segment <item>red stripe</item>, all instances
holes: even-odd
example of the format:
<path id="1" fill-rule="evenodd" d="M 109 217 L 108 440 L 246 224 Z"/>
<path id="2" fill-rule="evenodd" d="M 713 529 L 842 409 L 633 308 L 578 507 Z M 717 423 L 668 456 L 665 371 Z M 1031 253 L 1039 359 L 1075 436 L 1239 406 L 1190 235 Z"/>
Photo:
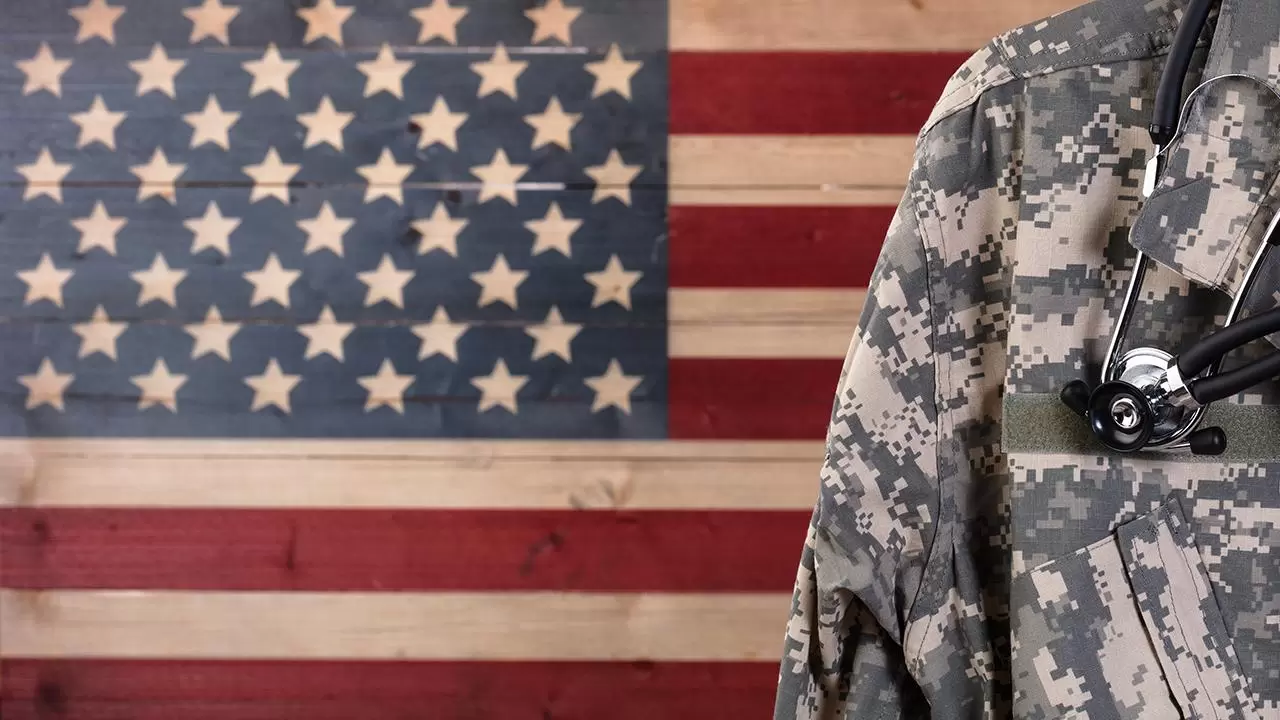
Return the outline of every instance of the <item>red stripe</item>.
<path id="1" fill-rule="evenodd" d="M 674 439 L 822 439 L 825 435 L 842 363 L 841 359 L 692 359 L 674 358 L 669 361 L 669 435 Z"/>
<path id="2" fill-rule="evenodd" d="M 952 73 L 968 59 L 966 53 L 886 52 L 673 52 L 670 56 L 670 133 L 677 134 L 916 134 L 926 121 Z"/>
<path id="3" fill-rule="evenodd" d="M 795 559 L 807 525 L 807 513 L 796 511 L 712 511 L 326 510 L 11 508 L 0 510 L 0 586 L 15 588 L 356 591 L 436 590 L 534 590 L 634 592 L 765 592 L 790 590 L 794 581 Z"/>
<path id="4" fill-rule="evenodd" d="M 414 720 L 424 717 L 517 720 L 650 720 L 654 718 L 700 720 L 765 720 L 771 715 L 777 679 L 777 662 L 738 663 L 614 662 L 221 662 L 86 660 L 67 661 L 6 660 L 0 666 L 0 696 L 5 720 L 72 718 L 80 720 Z"/>
<path id="5" fill-rule="evenodd" d="M 670 241 L 669 258 L 670 283 L 674 287 L 866 287 L 896 208 L 890 207 L 752 207 L 671 206 L 668 212 Z"/>

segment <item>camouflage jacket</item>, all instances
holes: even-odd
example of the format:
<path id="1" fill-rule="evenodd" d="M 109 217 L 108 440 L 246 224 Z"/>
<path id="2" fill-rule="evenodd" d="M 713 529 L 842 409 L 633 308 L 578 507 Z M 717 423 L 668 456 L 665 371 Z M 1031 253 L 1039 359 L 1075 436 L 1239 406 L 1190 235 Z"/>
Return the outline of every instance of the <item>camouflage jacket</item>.
<path id="1" fill-rule="evenodd" d="M 1186 112 L 1152 196 L 1142 197 L 1143 168 L 1154 151 L 1146 128 L 1166 53 L 1189 0 L 1099 0 L 993 38 L 955 73 L 918 136 L 905 192 L 884 242 L 839 381 L 812 523 L 801 557 L 781 666 L 775 718 L 1280 718 L 1280 381 L 1267 382 L 1213 405 L 1204 424 L 1228 428 L 1228 452 L 1216 458 L 1173 453 L 1116 454 L 1103 448 L 1057 397 L 1064 383 L 1081 378 L 1095 384 L 1138 249 L 1154 259 L 1123 348 L 1147 344 L 1175 351 L 1219 325 L 1280 199 L 1280 1 L 1224 0 L 1209 18 L 1184 89 Z M 1280 299 L 1280 251 L 1269 256 L 1245 312 L 1274 308 Z M 1274 335 L 1230 354 L 1224 370 L 1276 350 Z"/>

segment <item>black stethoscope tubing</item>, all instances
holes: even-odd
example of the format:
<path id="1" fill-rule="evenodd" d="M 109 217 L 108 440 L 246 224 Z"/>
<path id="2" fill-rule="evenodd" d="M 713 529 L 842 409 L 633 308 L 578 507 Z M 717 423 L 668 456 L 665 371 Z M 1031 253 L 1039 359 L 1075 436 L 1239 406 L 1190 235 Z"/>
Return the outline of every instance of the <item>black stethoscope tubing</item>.
<path id="1" fill-rule="evenodd" d="M 1116 369 L 1122 346 L 1150 260 L 1139 251 L 1101 369 L 1102 385 L 1091 391 L 1083 381 L 1074 381 L 1062 389 L 1061 398 L 1068 406 L 1089 420 L 1096 436 L 1111 448 L 1124 452 L 1138 450 L 1189 450 L 1198 454 L 1218 454 L 1225 450 L 1225 437 L 1220 428 L 1197 429 L 1210 403 L 1231 396 L 1280 374 L 1280 350 L 1223 374 L 1219 369 L 1228 352 L 1280 330 L 1280 307 L 1240 320 L 1245 298 L 1249 296 L 1270 248 L 1280 244 L 1280 211 L 1276 211 L 1230 305 L 1224 326 L 1170 358 L 1167 373 L 1159 378 L 1158 388 L 1138 388 L 1121 380 Z M 1199 91 L 1218 80 L 1233 76 L 1257 80 L 1279 97 L 1277 91 L 1260 78 L 1246 73 L 1225 73 L 1205 80 L 1190 92 L 1178 113 L 1178 102 L 1194 48 L 1215 0 L 1193 0 L 1178 29 L 1157 92 L 1149 131 L 1156 149 L 1148 165 L 1143 194 L 1148 197 L 1164 168 L 1165 150 L 1181 135 L 1192 100 Z M 1190 416 L 1182 418 L 1170 432 L 1154 437 L 1157 417 L 1174 405 L 1186 408 Z M 1120 428 L 1116 409 L 1123 404 L 1130 424 Z M 1162 353 L 1152 348 L 1138 348 L 1135 352 Z M 1178 393 L 1186 396 L 1169 400 Z"/>

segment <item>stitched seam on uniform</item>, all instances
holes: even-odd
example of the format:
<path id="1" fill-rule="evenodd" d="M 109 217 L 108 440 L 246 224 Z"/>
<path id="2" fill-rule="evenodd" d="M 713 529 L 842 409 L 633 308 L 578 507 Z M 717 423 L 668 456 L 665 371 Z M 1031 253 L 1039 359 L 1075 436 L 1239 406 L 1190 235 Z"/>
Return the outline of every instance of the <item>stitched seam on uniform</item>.
<path id="1" fill-rule="evenodd" d="M 1210 178 L 1203 176 L 1166 188 L 1159 188 L 1147 199 L 1148 203 L 1159 197 L 1174 193 L 1206 182 L 1210 182 Z M 1191 266 L 1174 258 L 1172 262 L 1176 266 L 1173 269 L 1204 285 L 1217 285 L 1216 281 L 1207 277 Z M 1141 213 L 1130 230 L 1131 239 L 1140 227 L 1144 227 L 1154 221 L 1154 216 L 1143 225 L 1143 220 L 1149 216 L 1145 213 Z M 1225 267 L 1231 254 L 1236 250 L 1233 244 L 1231 251 L 1224 256 L 1221 267 Z M 1160 260 L 1147 251 L 1154 261 L 1166 265 L 1171 263 Z M 1180 137 L 1177 147 L 1183 141 Z M 1134 246 L 1143 249 L 1136 242 Z"/>
<path id="2" fill-rule="evenodd" d="M 1139 600 L 1136 579 L 1130 561 L 1125 560 L 1124 572 L 1132 593 L 1134 602 L 1138 610 L 1140 623 L 1151 644 L 1151 649 L 1157 656 L 1157 660 L 1163 669 L 1164 665 L 1164 658 L 1169 657 L 1169 667 L 1173 672 L 1164 671 L 1165 681 L 1171 686 L 1175 680 L 1181 689 L 1181 697 L 1185 697 L 1191 703 L 1186 683 L 1173 660 L 1163 649 L 1163 636 L 1153 617 L 1151 622 L 1147 621 L 1148 611 Z M 1132 557 L 1137 542 L 1136 537 L 1131 537 L 1124 540 Z M 1185 709 L 1193 719 L 1199 717 L 1192 706 Z M 1155 528 L 1149 517 L 1144 520 L 1135 520 L 1134 522 L 1147 522 L 1149 527 Z M 1178 698 L 1174 698 L 1174 704 L 1182 709 Z M 1157 539 L 1157 553 L 1159 552 Z"/>
<path id="3" fill-rule="evenodd" d="M 1170 535 L 1176 544 L 1181 545 L 1185 545 L 1190 544 L 1189 549 L 1195 550 L 1198 555 L 1198 550 L 1193 542 L 1189 543 L 1190 537 L 1190 528 L 1183 528 L 1188 535 L 1186 540 L 1180 539 L 1179 534 L 1174 527 L 1169 511 L 1161 513 L 1160 519 L 1168 526 Z M 1203 674 L 1200 675 L 1201 684 L 1205 689 L 1206 695 L 1210 702 L 1210 706 L 1213 710 L 1215 719 L 1219 717 L 1217 711 L 1217 703 L 1215 702 L 1218 698 L 1210 693 L 1204 682 Z M 1186 552 L 1180 552 L 1179 555 L 1188 571 L 1194 577 L 1201 575 L 1188 559 Z M 1226 664 L 1221 657 L 1222 653 L 1222 648 L 1218 648 L 1217 651 L 1219 661 L 1222 665 L 1223 672 L 1229 677 Z M 1210 593 L 1214 592 L 1211 585 L 1207 586 Z M 1206 620 L 1206 631 L 1211 632 L 1207 625 L 1209 625 Z M 1217 608 L 1216 598 L 1214 598 L 1214 608 Z M 1229 699 L 1234 693 L 1227 693 Z"/>
<path id="4" fill-rule="evenodd" d="M 939 106 L 958 93 L 964 90 L 983 86 L 984 82 L 981 77 L 963 83 L 943 93 L 936 102 Z M 1000 56 L 1002 62 L 1000 67 L 1008 71 L 1012 74 L 1008 59 L 995 41 L 990 41 L 981 49 L 990 48 L 997 52 Z M 964 65 L 968 63 L 969 59 L 966 59 L 957 70 L 962 69 Z M 1016 79 L 1016 74 L 1009 79 Z M 974 91 L 974 95 L 979 94 Z"/>
<path id="5" fill-rule="evenodd" d="M 1224 289 L 1224 277 L 1228 267 L 1232 264 L 1229 260 L 1233 259 L 1243 243 L 1244 239 L 1262 207 L 1263 201 L 1252 204 L 1252 208 L 1245 223 L 1236 237 L 1230 248 L 1226 253 L 1213 284 Z M 1280 173 L 1274 173 L 1271 182 L 1263 196 L 1264 200 L 1273 197 L 1280 177 Z M 1266 242 L 1266 237 L 1259 237 L 1260 249 L 1261 251 L 1261 244 Z"/>
<path id="6" fill-rule="evenodd" d="M 935 282 L 938 276 L 933 273 L 927 220 L 938 221 L 932 214 L 923 220 L 916 214 L 924 261 L 928 302 L 934 373 L 935 434 L 934 443 L 935 452 L 934 475 L 937 486 L 937 523 L 941 523 L 946 493 L 943 488 L 942 457 L 944 437 L 950 437 L 949 433 L 944 434 L 946 404 L 942 400 L 950 390 L 949 364 L 939 362 L 937 307 L 935 299 Z M 941 528 L 936 528 L 925 558 L 922 580 L 912 600 L 906 616 L 912 618 L 917 603 L 929 577 L 934 557 L 939 547 Z M 931 622 L 926 627 L 913 655 L 905 658 L 908 663 L 920 657 L 928 639 L 937 623 Z M 946 262 L 944 234 L 939 223 L 936 241 L 940 258 L 944 266 Z M 954 552 L 954 529 L 957 519 L 953 508 L 947 532 L 948 547 Z M 919 173 L 928 181 L 930 193 L 933 185 L 924 162 L 919 164 Z M 920 186 L 918 181 L 913 181 L 910 186 L 918 192 Z M 919 198 L 913 198 L 913 204 L 919 204 Z"/>
<path id="7" fill-rule="evenodd" d="M 1170 40 L 1164 40 L 1163 37 L 1175 31 L 1166 29 L 1137 34 L 1128 33 L 1101 41 L 1088 41 L 1087 44 L 1097 45 L 1124 42 L 1126 46 L 1118 49 L 1099 52 L 1093 55 L 1082 55 L 1071 59 L 1065 64 L 1053 64 L 1034 70 L 1028 69 L 1022 77 L 1028 78 L 1040 76 L 1104 61 L 1099 64 L 1109 64 L 1113 62 L 1150 59 L 1159 55 L 1172 44 Z M 1150 51 L 1138 51 L 1128 47 L 1139 39 L 1150 41 Z"/>
<path id="8" fill-rule="evenodd" d="M 944 94 L 934 105 L 939 106 L 963 89 L 973 88 L 969 99 L 935 118 L 920 130 L 917 140 L 917 144 L 939 124 L 946 119 L 962 111 L 977 101 L 984 93 L 1012 82 L 1051 74 L 1089 64 L 1108 65 L 1120 63 L 1152 59 L 1161 55 L 1172 45 L 1171 40 L 1154 41 L 1151 52 L 1123 55 L 1123 50 L 1104 53 L 1065 65 L 1057 65 L 1038 71 L 1020 74 L 1013 68 L 1003 50 L 995 41 L 988 43 L 1000 56 L 1003 61 L 1001 67 L 1008 72 L 1008 77 L 1002 78 L 998 81 L 976 80 L 964 84 Z M 1171 33 L 1170 29 L 1136 36 L 1150 39 Z M 1111 57 L 1118 54 L 1123 56 Z"/>
<path id="9" fill-rule="evenodd" d="M 1172 582 L 1170 580 L 1170 602 L 1173 607 L 1170 617 L 1176 631 L 1182 639 L 1183 647 L 1190 647 L 1180 618 L 1184 612 L 1178 608 L 1177 592 L 1173 592 Z M 1159 525 L 1163 523 L 1167 525 L 1167 514 L 1157 512 L 1154 522 L 1156 526 L 1157 537 L 1155 543 L 1156 552 L 1166 566 L 1170 564 L 1159 540 L 1159 534 L 1162 529 Z M 1202 673 L 1197 672 L 1195 677 L 1209 702 L 1210 707 L 1213 711 L 1215 720 L 1218 718 L 1212 695 L 1209 692 Z M 1185 688 L 1186 683 L 1182 678 L 1175 659 L 1171 657 L 1171 663 Z M 1181 560 L 1188 571 L 1192 571 L 1190 566 L 1184 554 L 1179 553 Z M 1195 710 L 1193 701 L 1193 707 L 1189 710 L 1194 717 L 1200 717 L 1199 713 Z M 1173 536 L 1172 529 L 1167 528 L 1171 538 L 1176 542 L 1176 537 Z"/>

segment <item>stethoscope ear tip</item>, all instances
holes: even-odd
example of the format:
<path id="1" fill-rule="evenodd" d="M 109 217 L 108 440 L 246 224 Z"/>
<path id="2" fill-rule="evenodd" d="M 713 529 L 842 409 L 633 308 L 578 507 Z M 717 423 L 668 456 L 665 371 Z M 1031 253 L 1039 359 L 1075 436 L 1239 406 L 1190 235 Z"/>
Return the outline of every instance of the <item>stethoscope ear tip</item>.
<path id="1" fill-rule="evenodd" d="M 1188 447 L 1194 455 L 1219 455 L 1226 451 L 1226 436 L 1222 428 L 1216 426 L 1200 429 L 1188 436 Z"/>
<path id="2" fill-rule="evenodd" d="M 1077 379 L 1066 384 L 1059 393 L 1061 401 L 1077 415 L 1087 418 L 1091 394 L 1091 390 L 1085 381 Z"/>

